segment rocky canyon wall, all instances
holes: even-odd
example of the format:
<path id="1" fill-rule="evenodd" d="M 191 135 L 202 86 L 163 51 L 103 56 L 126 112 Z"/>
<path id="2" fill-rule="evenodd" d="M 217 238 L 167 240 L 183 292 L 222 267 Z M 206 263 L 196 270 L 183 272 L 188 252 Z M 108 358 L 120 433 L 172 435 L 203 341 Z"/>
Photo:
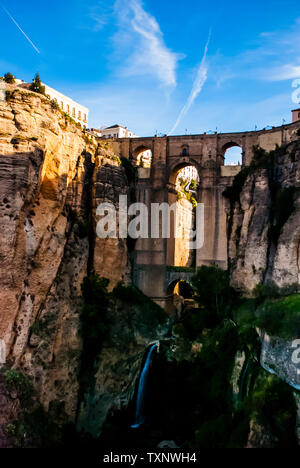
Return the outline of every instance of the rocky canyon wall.
<path id="1" fill-rule="evenodd" d="M 229 199 L 228 208 L 228 225 L 229 235 L 228 246 L 232 286 L 244 292 L 250 293 L 257 284 L 273 282 L 279 287 L 300 283 L 300 225 L 299 221 L 300 199 L 300 144 L 299 140 L 268 154 L 258 151 L 256 162 L 249 168 L 244 168 L 241 174 L 237 176 L 233 185 L 226 193 Z"/>
<path id="2" fill-rule="evenodd" d="M 79 331 L 79 312 L 82 306 L 81 286 L 84 277 L 93 269 L 101 276 L 110 279 L 110 289 L 120 281 L 127 281 L 130 274 L 126 243 L 116 239 L 100 240 L 95 235 L 96 208 L 101 201 L 117 202 L 117 194 L 128 192 L 128 183 L 124 169 L 107 145 L 102 147 L 93 139 L 85 134 L 72 120 L 45 97 L 7 85 L 6 100 L 0 103 L 0 306 L 1 311 L 0 338 L 5 342 L 7 354 L 6 359 L 9 365 L 16 366 L 32 378 L 40 399 L 47 411 L 60 402 L 64 411 L 74 420 L 77 406 L 78 388 L 78 376 L 82 343 Z"/>

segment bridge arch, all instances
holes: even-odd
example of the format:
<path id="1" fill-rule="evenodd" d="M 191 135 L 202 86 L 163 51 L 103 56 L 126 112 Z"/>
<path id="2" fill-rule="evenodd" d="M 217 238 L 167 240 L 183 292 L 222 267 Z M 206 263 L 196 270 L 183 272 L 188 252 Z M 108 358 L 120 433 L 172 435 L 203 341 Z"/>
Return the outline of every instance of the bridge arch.
<path id="1" fill-rule="evenodd" d="M 166 301 L 166 311 L 171 315 L 175 314 L 180 316 L 186 303 L 193 300 L 194 292 L 189 280 L 178 277 L 178 278 L 174 280 L 168 285 L 166 293 L 167 300 Z"/>
<path id="2" fill-rule="evenodd" d="M 199 163 L 195 160 L 191 158 L 187 157 L 180 160 L 178 160 L 171 165 L 169 169 L 168 179 L 169 183 L 170 184 L 175 186 L 176 184 L 176 180 L 181 170 L 187 167 L 194 167 L 197 171 L 199 179 L 200 179 L 200 168 Z"/>
<path id="3" fill-rule="evenodd" d="M 181 158 L 179 161 L 178 159 L 169 167 L 168 182 L 168 202 L 169 206 L 176 206 L 176 217 L 171 216 L 170 223 L 170 237 L 166 242 L 166 258 L 168 266 L 185 267 L 191 267 L 195 261 L 195 251 L 189 248 L 190 240 L 192 234 L 195 227 L 195 214 L 194 209 L 198 201 L 198 189 L 200 181 L 199 164 L 193 158 Z"/>
<path id="4" fill-rule="evenodd" d="M 243 161 L 244 157 L 244 151 L 242 143 L 238 141 L 229 141 L 222 146 L 221 154 L 222 158 L 222 165 L 233 165 L 235 164 L 231 164 L 237 162 L 235 165 L 241 165 L 245 162 Z"/>
<path id="5" fill-rule="evenodd" d="M 174 294 L 174 290 L 175 292 L 178 287 L 177 291 L 182 293 L 183 297 L 187 298 L 191 298 L 193 296 L 194 292 L 192 287 L 191 282 L 189 279 L 178 276 L 176 279 L 171 281 L 167 288 L 167 295 L 169 295 Z M 184 287 L 179 287 L 182 286 Z"/>
<path id="6" fill-rule="evenodd" d="M 134 150 L 133 155 L 133 159 L 135 163 L 137 166 L 146 167 L 151 167 L 152 161 L 152 150 L 151 146 L 140 145 Z"/>

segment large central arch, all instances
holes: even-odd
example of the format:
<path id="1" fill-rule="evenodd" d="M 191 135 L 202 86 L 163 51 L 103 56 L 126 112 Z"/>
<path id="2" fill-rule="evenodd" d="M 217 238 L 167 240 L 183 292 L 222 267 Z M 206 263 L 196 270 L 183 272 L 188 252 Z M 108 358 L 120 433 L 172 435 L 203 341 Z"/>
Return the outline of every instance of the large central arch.
<path id="1" fill-rule="evenodd" d="M 176 182 L 182 170 L 189 167 L 194 168 L 198 174 L 197 179 L 198 183 L 200 180 L 199 166 L 193 158 L 184 157 L 185 161 L 176 161 L 170 168 L 168 178 L 169 186 L 168 195 L 168 202 L 169 206 L 176 206 L 176 219 L 171 218 L 171 237 L 167 241 L 167 255 L 166 262 L 167 266 L 186 267 L 191 267 L 195 262 L 195 253 L 189 249 L 190 235 L 195 226 L 195 219 L 194 206 L 185 194 L 185 190 L 179 191 Z M 198 194 L 196 189 L 193 198 L 198 202 Z"/>

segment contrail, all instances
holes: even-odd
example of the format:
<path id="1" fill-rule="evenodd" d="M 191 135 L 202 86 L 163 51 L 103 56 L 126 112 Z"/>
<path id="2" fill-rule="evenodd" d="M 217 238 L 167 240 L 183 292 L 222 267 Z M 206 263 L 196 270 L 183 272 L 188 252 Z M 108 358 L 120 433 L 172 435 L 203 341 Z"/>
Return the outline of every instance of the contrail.
<path id="1" fill-rule="evenodd" d="M 36 51 L 39 55 L 40 53 L 39 49 L 34 45 L 34 44 L 31 40 L 22 29 L 16 21 L 12 16 L 6 9 L 2 4 L 2 8 L 9 17 L 21 32 L 25 37 L 31 45 Z"/>
<path id="2" fill-rule="evenodd" d="M 194 82 L 192 90 L 188 99 L 186 103 L 182 109 L 172 129 L 169 133 L 169 135 L 173 133 L 179 124 L 182 119 L 187 113 L 191 107 L 193 103 L 201 91 L 207 79 L 207 71 L 206 58 L 209 44 L 211 36 L 211 30 L 210 28 L 208 39 L 206 43 L 203 57 L 201 61 L 198 69 L 196 78 Z"/>

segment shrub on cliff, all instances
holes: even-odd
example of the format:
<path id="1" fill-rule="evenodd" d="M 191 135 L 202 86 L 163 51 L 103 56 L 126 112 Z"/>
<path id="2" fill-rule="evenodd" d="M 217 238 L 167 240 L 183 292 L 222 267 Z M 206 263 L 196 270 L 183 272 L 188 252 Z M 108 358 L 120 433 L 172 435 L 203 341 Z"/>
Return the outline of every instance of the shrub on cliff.
<path id="1" fill-rule="evenodd" d="M 256 326 L 263 329 L 271 335 L 279 336 L 285 339 L 292 339 L 300 336 L 300 297 L 299 293 L 276 300 L 268 300 L 261 304 L 256 311 Z"/>
<path id="2" fill-rule="evenodd" d="M 51 102 L 51 108 L 54 110 L 60 110 L 60 107 L 58 103 L 55 99 L 52 99 Z"/>
<path id="3" fill-rule="evenodd" d="M 1 371 L 1 373 L 5 380 L 8 390 L 12 392 L 16 392 L 18 396 L 22 402 L 25 406 L 30 406 L 32 403 L 32 399 L 34 392 L 33 386 L 27 376 L 18 371 L 14 369 L 5 369 Z"/>
<path id="4" fill-rule="evenodd" d="M 270 375 L 261 369 L 260 374 L 257 379 L 254 386 L 253 392 L 245 403 L 245 407 L 249 414 L 251 419 L 257 421 L 263 427 L 268 428 L 273 437 L 273 443 L 276 448 L 283 448 L 296 447 L 297 445 L 295 434 L 296 419 L 297 409 L 292 389 L 275 375 Z"/>
<path id="5" fill-rule="evenodd" d="M 10 73 L 6 73 L 4 76 L 4 81 L 9 84 L 15 84 L 15 77 Z"/>
<path id="6" fill-rule="evenodd" d="M 43 86 L 41 81 L 39 73 L 37 73 L 31 84 L 29 89 L 34 92 L 44 95 L 46 95 L 45 90 L 45 86 Z"/>

